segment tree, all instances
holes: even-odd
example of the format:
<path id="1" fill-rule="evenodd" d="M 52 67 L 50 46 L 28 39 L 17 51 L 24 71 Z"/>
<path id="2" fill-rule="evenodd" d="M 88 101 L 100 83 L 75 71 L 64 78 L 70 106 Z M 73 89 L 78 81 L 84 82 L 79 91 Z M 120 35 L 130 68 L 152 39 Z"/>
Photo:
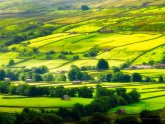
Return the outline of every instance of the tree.
<path id="1" fill-rule="evenodd" d="M 37 68 L 34 68 L 34 72 L 38 74 L 44 74 L 48 72 L 48 70 L 47 66 L 41 66 Z"/>
<path id="2" fill-rule="evenodd" d="M 142 80 L 142 76 L 138 73 L 133 73 L 132 76 L 132 82 L 141 82 Z"/>
<path id="3" fill-rule="evenodd" d="M 162 83 L 164 81 L 163 76 L 159 76 L 159 82 Z"/>
<path id="4" fill-rule="evenodd" d="M 66 78 L 65 74 L 58 74 L 60 75 L 56 75 L 56 81 L 66 81 L 67 80 L 67 76 Z"/>
<path id="5" fill-rule="evenodd" d="M 83 87 L 82 87 L 78 89 L 78 93 L 79 97 L 88 98 L 92 98 L 93 96 L 93 89 L 91 88 L 89 88 L 85 86 Z"/>
<path id="6" fill-rule="evenodd" d="M 49 73 L 47 75 L 46 73 L 43 77 L 43 80 L 46 81 L 54 81 L 54 77 L 53 74 Z"/>
<path id="7" fill-rule="evenodd" d="M 137 90 L 135 89 L 134 89 L 127 95 L 131 96 L 132 99 L 136 102 L 138 102 L 140 100 L 140 96 L 141 96 Z"/>
<path id="8" fill-rule="evenodd" d="M 86 5 L 82 5 L 81 8 L 83 11 L 88 10 L 89 10 L 89 7 Z"/>
<path id="9" fill-rule="evenodd" d="M 106 74 L 106 80 L 107 82 L 111 82 L 112 76 L 112 74 Z"/>
<path id="10" fill-rule="evenodd" d="M 104 59 L 100 59 L 97 64 L 97 69 L 100 70 L 108 70 L 109 69 L 109 65 L 107 61 Z"/>
<path id="11" fill-rule="evenodd" d="M 33 81 L 43 81 L 43 79 L 41 75 L 37 74 L 33 74 L 32 77 Z"/>
<path id="12" fill-rule="evenodd" d="M 161 124 L 161 121 L 160 114 L 156 112 L 153 112 L 144 110 L 144 112 L 143 110 L 140 114 L 140 117 L 142 124 Z"/>
<path id="13" fill-rule="evenodd" d="M 147 76 L 147 78 L 146 76 L 144 81 L 146 82 L 150 82 L 151 80 L 151 78 Z"/>
<path id="14" fill-rule="evenodd" d="M 165 55 L 164 55 L 161 61 L 162 64 L 165 64 Z"/>
<path id="15" fill-rule="evenodd" d="M 70 81 L 78 80 L 82 80 L 83 76 L 83 73 L 82 75 L 81 71 L 77 66 L 73 65 L 72 64 L 70 71 L 68 73 L 68 77 Z"/>
<path id="16" fill-rule="evenodd" d="M 44 119 L 46 123 L 51 124 L 59 124 L 63 122 L 63 119 L 59 116 L 56 115 L 52 113 L 43 113 L 42 116 L 43 120 Z"/>
<path id="17" fill-rule="evenodd" d="M 0 70 L 0 81 L 4 80 L 5 79 L 5 75 L 6 75 L 4 70 Z"/>
<path id="18" fill-rule="evenodd" d="M 111 122 L 111 121 L 109 117 L 102 113 L 94 113 L 90 118 L 89 120 L 90 124 L 110 124 Z"/>
<path id="19" fill-rule="evenodd" d="M 114 66 L 113 68 L 112 66 L 112 69 L 114 73 L 119 72 L 120 72 L 120 69 L 119 68 Z"/>
<path id="20" fill-rule="evenodd" d="M 73 56 L 73 60 L 78 60 L 79 58 L 79 56 L 77 55 L 75 56 Z"/>
<path id="21" fill-rule="evenodd" d="M 82 75 L 83 77 L 81 78 L 85 81 L 87 81 L 91 79 L 90 75 L 86 72 L 83 72 Z"/>
<path id="22" fill-rule="evenodd" d="M 8 65 L 11 66 L 15 64 L 14 60 L 12 59 L 10 59 Z"/>
<path id="23" fill-rule="evenodd" d="M 8 93 L 8 89 L 10 84 L 6 82 L 0 82 L 0 93 Z"/>
<path id="24" fill-rule="evenodd" d="M 140 123 L 137 117 L 135 116 L 124 116 L 126 117 L 118 118 L 116 119 L 115 124 L 140 124 Z"/>

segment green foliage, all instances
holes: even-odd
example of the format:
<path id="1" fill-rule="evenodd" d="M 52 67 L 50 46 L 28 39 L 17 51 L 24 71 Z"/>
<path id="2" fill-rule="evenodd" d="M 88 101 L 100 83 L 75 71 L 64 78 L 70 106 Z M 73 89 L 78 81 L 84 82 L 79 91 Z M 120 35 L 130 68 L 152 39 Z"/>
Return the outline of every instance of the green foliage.
<path id="1" fill-rule="evenodd" d="M 156 112 L 153 112 L 145 110 L 146 111 L 142 111 L 140 114 L 140 117 L 142 121 L 142 124 L 161 124 L 161 121 L 160 114 Z"/>
<path id="2" fill-rule="evenodd" d="M 115 124 L 140 124 L 140 123 L 137 117 L 135 116 L 124 116 L 126 117 L 118 118 L 116 119 Z"/>
<path id="3" fill-rule="evenodd" d="M 89 88 L 85 86 L 80 88 L 79 87 L 78 93 L 79 97 L 88 98 L 92 98 L 93 96 L 93 89 L 91 88 Z"/>
<path id="4" fill-rule="evenodd" d="M 76 81 L 85 80 L 86 81 L 91 79 L 90 75 L 86 72 L 81 72 L 81 71 L 77 66 L 73 65 L 72 64 L 70 71 L 68 73 L 68 77 L 70 81 Z"/>
<path id="5" fill-rule="evenodd" d="M 109 65 L 107 61 L 104 59 L 100 59 L 97 64 L 97 69 L 100 70 L 108 70 L 109 69 Z"/>
<path id="6" fill-rule="evenodd" d="M 43 77 L 43 80 L 46 81 L 54 81 L 54 77 L 53 74 L 49 73 L 47 75 L 46 73 Z"/>
<path id="7" fill-rule="evenodd" d="M 0 81 L 4 80 L 5 79 L 5 75 L 6 75 L 4 70 L 0 70 Z"/>
<path id="8" fill-rule="evenodd" d="M 163 76 L 159 76 L 159 81 L 160 83 L 164 82 Z"/>
<path id="9" fill-rule="evenodd" d="M 12 59 L 10 59 L 8 65 L 11 66 L 15 64 L 14 60 Z"/>
<path id="10" fill-rule="evenodd" d="M 109 117 L 102 113 L 95 113 L 90 117 L 89 122 L 91 124 L 97 124 L 95 123 L 100 124 L 111 124 L 111 119 Z"/>
<path id="11" fill-rule="evenodd" d="M 142 80 L 142 76 L 138 73 L 133 73 L 132 76 L 132 82 L 141 82 Z"/>
<path id="12" fill-rule="evenodd" d="M 89 10 L 89 7 L 86 5 L 82 5 L 81 8 L 83 11 L 88 10 Z"/>

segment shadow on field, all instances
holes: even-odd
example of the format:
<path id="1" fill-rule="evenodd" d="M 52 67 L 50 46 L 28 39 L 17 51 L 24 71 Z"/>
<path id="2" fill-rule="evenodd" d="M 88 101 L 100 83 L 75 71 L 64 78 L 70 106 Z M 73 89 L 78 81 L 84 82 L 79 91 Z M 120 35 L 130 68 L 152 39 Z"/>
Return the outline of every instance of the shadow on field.
<path id="1" fill-rule="evenodd" d="M 2 99 L 18 99 L 29 98 L 27 97 L 21 97 L 17 96 L 19 97 L 2 97 Z"/>

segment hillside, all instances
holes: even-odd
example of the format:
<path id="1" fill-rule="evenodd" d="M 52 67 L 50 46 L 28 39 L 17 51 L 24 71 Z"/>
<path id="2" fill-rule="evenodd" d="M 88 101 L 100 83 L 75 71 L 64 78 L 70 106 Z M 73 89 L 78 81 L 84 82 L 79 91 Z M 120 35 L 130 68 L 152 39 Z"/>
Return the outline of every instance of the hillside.
<path id="1" fill-rule="evenodd" d="M 152 60 L 156 64 L 161 62 L 162 58 L 164 57 L 165 39 L 164 33 L 165 29 L 165 9 L 163 0 L 117 0 L 94 0 L 96 1 L 89 0 L 83 1 L 85 0 L 49 0 L 45 1 L 35 0 L 0 0 L 0 20 L 1 18 L 0 27 L 0 65 L 7 65 L 10 59 L 14 59 L 15 63 L 13 66 L 18 68 L 23 67 L 31 67 L 35 66 L 46 65 L 53 71 L 62 70 L 67 70 L 73 63 L 79 66 L 88 65 L 95 65 L 98 59 L 103 58 L 109 62 L 111 66 L 118 66 L 129 61 L 133 64 L 141 64 L 145 63 L 149 64 Z M 81 10 L 81 5 L 88 5 L 90 9 L 86 11 Z"/>

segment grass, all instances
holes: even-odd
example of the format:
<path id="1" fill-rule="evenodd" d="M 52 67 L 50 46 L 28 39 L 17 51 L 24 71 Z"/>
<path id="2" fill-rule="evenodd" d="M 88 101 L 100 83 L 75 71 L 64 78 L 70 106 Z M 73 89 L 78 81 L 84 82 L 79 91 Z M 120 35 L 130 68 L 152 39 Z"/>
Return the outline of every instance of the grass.
<path id="1" fill-rule="evenodd" d="M 137 72 L 135 73 L 139 73 L 145 76 L 149 76 L 155 78 L 157 78 L 162 75 L 163 76 L 164 76 L 165 70 L 165 69 L 143 69 L 141 70 L 123 70 L 124 74 L 125 73 L 131 74 Z"/>
<path id="2" fill-rule="evenodd" d="M 120 106 L 112 109 L 107 113 L 112 113 L 116 112 L 116 110 L 120 108 L 124 108 L 128 114 L 134 114 L 146 109 L 150 110 L 154 110 L 161 109 L 165 107 L 165 102 L 164 100 L 165 96 L 165 92 L 163 89 L 164 86 L 165 88 L 165 84 L 160 84 L 154 83 L 156 84 L 150 83 L 138 83 L 138 82 L 133 84 L 131 83 L 119 83 L 121 82 L 115 83 L 111 83 L 105 82 L 100 84 L 103 86 L 114 90 L 115 88 L 122 87 L 127 88 L 128 92 L 132 90 L 133 89 L 137 89 L 141 94 L 141 98 L 140 102 L 125 106 Z M 64 107 L 68 108 L 72 107 L 75 103 L 80 103 L 85 105 L 90 103 L 93 99 L 79 98 L 73 98 L 72 97 L 70 101 L 64 101 L 59 98 L 45 97 L 33 97 L 15 96 L 5 95 L 1 95 L 0 98 L 1 102 L 0 103 L 0 110 L 5 111 L 9 111 L 10 109 L 8 108 L 15 108 L 10 112 L 20 111 L 25 107 L 29 107 L 35 109 L 41 108 L 43 107 L 46 109 L 55 109 L 59 107 Z M 55 87 L 57 86 L 64 85 L 65 88 L 70 88 L 86 86 L 95 88 L 96 84 L 92 84 L 72 85 L 70 82 L 66 83 L 54 83 L 50 84 L 50 83 L 45 82 L 43 83 L 29 83 L 29 85 L 44 86 L 51 86 Z M 12 82 L 16 85 L 21 84 L 17 82 L 16 83 Z M 18 110 L 16 108 L 17 106 Z"/>
<path id="3" fill-rule="evenodd" d="M 1 102 L 0 105 L 0 111 L 2 108 L 2 111 L 5 110 L 13 112 L 18 111 L 25 107 L 34 108 L 38 109 L 43 107 L 44 108 L 52 108 L 56 109 L 54 108 L 64 107 L 69 108 L 73 106 L 74 104 L 79 103 L 83 104 L 84 105 L 88 104 L 94 99 L 90 98 L 92 99 L 84 98 L 71 98 L 71 100 L 67 101 L 61 100 L 60 98 L 42 97 L 35 97 L 33 98 L 21 96 L 16 96 L 4 95 L 0 95 Z M 14 108 L 14 110 L 10 110 L 9 108 Z M 16 109 L 17 107 L 18 109 L 18 110 Z"/>
<path id="4" fill-rule="evenodd" d="M 50 69 L 56 68 L 57 67 L 69 61 L 65 60 L 47 60 L 35 59 L 31 59 L 29 60 L 28 60 L 22 63 L 17 64 L 13 67 L 25 67 L 29 68 L 36 67 L 44 65 L 48 67 Z"/>
<path id="5" fill-rule="evenodd" d="M 117 112 L 115 111 L 121 108 L 124 108 L 128 114 L 132 114 L 139 113 L 143 110 L 154 110 L 163 109 L 165 106 L 165 100 L 164 102 L 165 96 L 163 96 L 161 97 L 153 98 L 145 100 L 141 100 L 140 102 L 136 103 L 126 106 L 120 106 L 112 109 L 108 112 L 109 114 L 112 113 Z"/>
<path id="6" fill-rule="evenodd" d="M 145 93 L 141 93 L 142 96 L 141 99 L 146 99 L 147 98 L 154 97 L 158 96 L 165 95 L 165 91 L 157 91 L 155 92 Z"/>

